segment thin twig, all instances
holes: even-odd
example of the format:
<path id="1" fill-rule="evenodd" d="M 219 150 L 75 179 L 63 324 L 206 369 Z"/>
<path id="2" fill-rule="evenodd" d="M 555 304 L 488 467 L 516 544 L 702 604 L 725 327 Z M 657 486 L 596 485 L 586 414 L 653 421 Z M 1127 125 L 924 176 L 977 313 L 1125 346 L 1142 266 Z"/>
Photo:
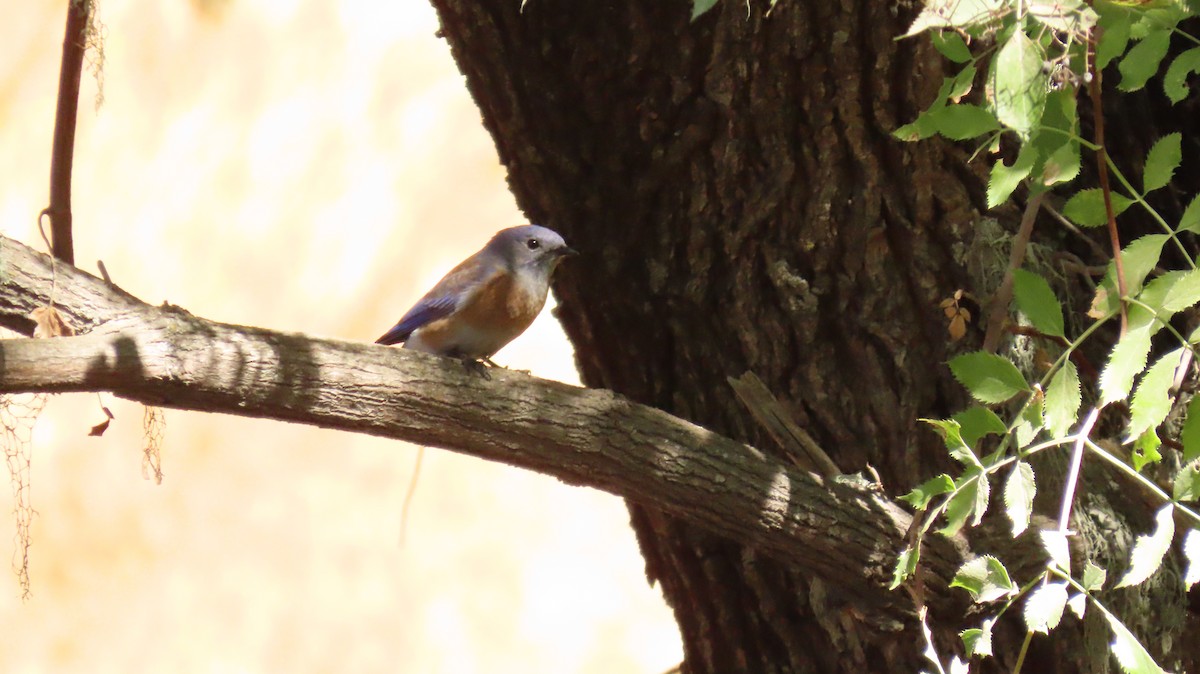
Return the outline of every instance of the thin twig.
<path id="1" fill-rule="evenodd" d="M 1091 248 L 1099 259 L 1104 259 L 1109 253 L 1089 236 L 1083 232 L 1052 206 L 1044 203 L 1043 208 L 1056 221 L 1063 227 L 1075 235 Z"/>
<path id="2" fill-rule="evenodd" d="M 1089 39 L 1088 58 L 1088 71 L 1090 75 L 1088 86 L 1093 109 L 1095 152 L 1099 180 L 1106 212 L 1110 240 L 1120 298 L 1119 308 L 1120 314 L 1120 335 L 1124 336 L 1128 323 L 1125 301 L 1127 289 L 1122 260 L 1120 239 L 1117 231 L 1109 181 L 1105 140 L 1105 131 L 1101 97 L 1102 73 L 1095 65 L 1095 51 L 1103 29 L 1097 26 Z"/>
<path id="3" fill-rule="evenodd" d="M 1008 268 L 1001 284 L 994 295 L 988 312 L 987 329 L 983 346 L 984 351 L 995 353 L 1004 331 L 1005 318 L 1012 296 L 1015 270 L 1021 267 L 1040 205 L 1046 192 L 1040 192 L 1028 198 L 1017 235 L 1013 239 Z"/>
<path id="4" fill-rule="evenodd" d="M 85 33 L 92 0 L 71 0 L 68 5 L 64 37 L 53 141 L 50 181 L 50 204 L 42 213 L 51 219 L 52 253 L 55 257 L 70 264 L 74 263 L 72 228 L 71 189 L 72 168 L 79 93 L 85 45 Z"/>

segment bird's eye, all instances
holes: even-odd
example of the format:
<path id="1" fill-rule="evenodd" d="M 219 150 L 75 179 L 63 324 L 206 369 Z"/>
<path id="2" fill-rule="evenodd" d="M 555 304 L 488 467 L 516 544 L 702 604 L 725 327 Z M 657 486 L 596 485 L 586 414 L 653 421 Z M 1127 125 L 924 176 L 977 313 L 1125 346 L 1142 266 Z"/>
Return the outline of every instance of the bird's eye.
<path id="1" fill-rule="evenodd" d="M 535 238 L 530 238 L 527 242 L 527 247 L 531 250 L 536 250 L 541 247 L 541 242 Z"/>

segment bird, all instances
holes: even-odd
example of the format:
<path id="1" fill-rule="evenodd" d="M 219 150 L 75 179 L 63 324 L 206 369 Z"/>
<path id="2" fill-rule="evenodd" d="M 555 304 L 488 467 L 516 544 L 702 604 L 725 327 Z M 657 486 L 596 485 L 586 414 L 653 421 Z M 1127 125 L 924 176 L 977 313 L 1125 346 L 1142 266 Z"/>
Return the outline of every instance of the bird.
<path id="1" fill-rule="evenodd" d="M 554 230 L 536 225 L 522 225 L 501 230 L 481 249 L 451 270 L 430 290 L 389 330 L 377 340 L 377 344 L 390 345 L 403 344 L 404 348 L 459 359 L 469 366 L 495 365 L 490 358 L 528 328 L 545 304 L 552 275 L 561 260 L 578 254 Z"/>

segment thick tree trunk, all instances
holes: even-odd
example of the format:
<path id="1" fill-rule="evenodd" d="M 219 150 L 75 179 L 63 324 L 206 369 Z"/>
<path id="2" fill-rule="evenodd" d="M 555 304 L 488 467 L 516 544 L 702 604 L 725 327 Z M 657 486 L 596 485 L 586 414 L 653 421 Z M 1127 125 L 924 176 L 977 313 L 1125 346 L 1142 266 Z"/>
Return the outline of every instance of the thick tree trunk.
<path id="1" fill-rule="evenodd" d="M 1003 242 L 979 234 L 984 204 L 984 163 L 968 164 L 963 149 L 936 140 L 905 146 L 888 133 L 918 115 L 942 82 L 941 60 L 924 39 L 895 42 L 911 20 L 912 7 L 864 0 L 842 2 L 782 1 L 765 17 L 768 3 L 724 1 L 693 23 L 685 1 L 579 2 L 530 0 L 521 12 L 517 0 L 434 0 L 446 36 L 509 170 L 511 187 L 531 220 L 558 229 L 584 256 L 559 274 L 560 317 L 575 346 L 583 379 L 765 449 L 773 444 L 734 397 L 725 379 L 750 370 L 759 376 L 846 472 L 876 468 L 888 493 L 898 494 L 948 466 L 942 442 L 917 420 L 961 410 L 965 395 L 941 364 L 953 355 L 939 303 L 960 288 L 987 295 L 987 277 L 1008 255 Z M 881 672 L 921 670 L 921 638 L 913 620 L 884 628 L 857 615 L 843 589 L 800 575 L 791 565 L 631 502 L 629 507 L 651 580 L 660 583 L 683 632 L 687 672 Z M 1036 642 L 1025 671 L 1104 671 L 1110 662 L 1102 650 L 1088 663 L 1078 637 Z M 1024 634 L 1011 626 L 997 635 L 998 662 L 1010 665 Z M 934 623 L 940 651 L 954 651 L 962 614 Z M 979 348 L 975 323 L 962 348 Z M 1001 227 L 1013 228 L 1015 212 L 1000 212 Z"/>

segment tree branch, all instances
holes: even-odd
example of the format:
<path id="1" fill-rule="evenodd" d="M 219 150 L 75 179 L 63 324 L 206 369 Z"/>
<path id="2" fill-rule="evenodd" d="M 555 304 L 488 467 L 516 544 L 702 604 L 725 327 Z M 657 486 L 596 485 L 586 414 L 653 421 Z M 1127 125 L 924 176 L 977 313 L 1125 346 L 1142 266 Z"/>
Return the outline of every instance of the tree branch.
<path id="1" fill-rule="evenodd" d="M 50 218 L 52 252 L 59 260 L 74 264 L 72 228 L 71 189 L 74 144 L 83 59 L 85 50 L 85 35 L 90 7 L 89 0 L 69 0 L 67 10 L 53 140 L 50 185 L 50 204 L 42 213 Z"/>
<path id="2" fill-rule="evenodd" d="M 0 392 L 106 391 L 151 405 L 274 419 L 389 437 L 447 449 L 548 474 L 571 484 L 593 487 L 666 511 L 820 576 L 873 622 L 891 627 L 915 614 L 909 596 L 885 589 L 911 516 L 880 494 L 796 470 L 755 449 L 607 391 L 579 388 L 498 369 L 489 380 L 466 372 L 458 362 L 402 350 L 207 321 L 174 306 L 152 307 L 80 270 L 59 264 L 56 305 L 80 335 L 72 337 L 0 340 Z M 15 241 L 0 237 L 0 316 L 7 325 L 21 326 L 20 317 L 49 301 L 52 260 Z M 923 560 L 933 577 L 929 594 L 947 596 L 946 583 L 964 557 L 961 548 L 944 539 L 927 546 Z"/>

